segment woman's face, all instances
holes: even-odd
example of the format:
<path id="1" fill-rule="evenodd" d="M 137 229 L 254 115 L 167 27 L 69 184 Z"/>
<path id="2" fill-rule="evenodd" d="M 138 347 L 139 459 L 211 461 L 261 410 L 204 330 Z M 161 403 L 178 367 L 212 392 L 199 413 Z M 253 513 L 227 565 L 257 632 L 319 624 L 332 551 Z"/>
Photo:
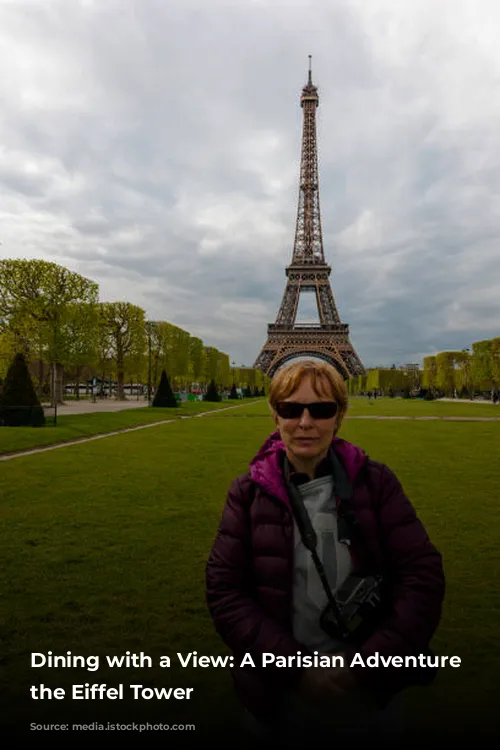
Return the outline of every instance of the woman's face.
<path id="1" fill-rule="evenodd" d="M 289 459 L 297 470 L 305 470 L 308 474 L 317 466 L 327 453 L 335 432 L 336 422 L 336 415 L 328 419 L 313 419 L 310 415 L 308 410 L 304 409 L 301 416 L 295 419 L 284 419 L 276 414 L 275 421 L 281 437 L 285 445 L 287 454 Z M 299 402 L 305 404 L 320 401 L 335 401 L 329 387 L 327 392 L 322 390 L 319 394 L 312 388 L 311 378 L 307 376 L 296 391 L 283 401 Z M 323 384 L 318 384 L 319 388 Z"/>

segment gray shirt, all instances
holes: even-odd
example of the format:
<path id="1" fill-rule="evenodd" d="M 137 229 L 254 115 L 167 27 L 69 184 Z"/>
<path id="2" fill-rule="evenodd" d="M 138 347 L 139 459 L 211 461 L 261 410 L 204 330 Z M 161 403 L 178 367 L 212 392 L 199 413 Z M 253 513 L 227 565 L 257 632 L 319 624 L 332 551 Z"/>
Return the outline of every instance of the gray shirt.
<path id="1" fill-rule="evenodd" d="M 340 586 L 352 570 L 352 564 L 348 546 L 338 542 L 337 517 L 333 481 L 332 476 L 325 476 L 303 484 L 298 487 L 307 511 L 317 535 L 317 549 L 318 555 L 323 564 L 328 582 L 333 592 Z M 293 600 L 294 614 L 294 635 L 297 640 L 312 649 L 324 653 L 338 650 L 341 644 L 332 640 L 322 629 L 319 622 L 321 614 L 327 603 L 327 597 L 310 553 L 303 543 L 297 526 L 295 523 L 295 551 Z"/>

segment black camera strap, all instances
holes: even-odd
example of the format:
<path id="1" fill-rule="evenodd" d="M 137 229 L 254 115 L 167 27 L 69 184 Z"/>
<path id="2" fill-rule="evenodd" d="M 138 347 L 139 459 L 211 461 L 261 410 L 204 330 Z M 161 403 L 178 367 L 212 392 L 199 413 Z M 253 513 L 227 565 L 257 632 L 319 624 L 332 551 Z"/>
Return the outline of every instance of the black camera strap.
<path id="1" fill-rule="evenodd" d="M 309 550 L 341 634 L 343 638 L 348 638 L 350 634 L 338 604 L 328 582 L 322 562 L 317 553 L 317 536 L 299 490 L 290 479 L 290 464 L 285 454 L 283 474 L 294 517 L 305 547 Z M 352 495 L 352 487 L 332 448 L 330 454 L 334 469 L 334 485 L 342 502 L 342 493 L 345 499 Z"/>

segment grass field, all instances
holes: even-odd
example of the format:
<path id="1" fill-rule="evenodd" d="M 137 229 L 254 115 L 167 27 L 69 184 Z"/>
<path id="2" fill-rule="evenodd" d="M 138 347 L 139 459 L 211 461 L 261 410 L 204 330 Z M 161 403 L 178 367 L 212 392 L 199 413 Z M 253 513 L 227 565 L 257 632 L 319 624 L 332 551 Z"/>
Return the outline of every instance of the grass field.
<path id="1" fill-rule="evenodd" d="M 145 406 L 113 412 L 93 412 L 85 414 L 65 415 L 58 415 L 56 425 L 48 423 L 43 427 L 36 428 L 18 427 L 0 427 L 0 455 L 75 440 L 137 426 L 157 423 L 166 420 L 175 419 L 215 410 L 223 409 L 235 404 L 229 400 L 222 402 L 184 402 L 176 408 L 153 408 Z M 242 399 L 238 404 L 252 403 L 255 399 Z"/>
<path id="2" fill-rule="evenodd" d="M 449 401 L 425 401 L 420 399 L 380 398 L 370 401 L 365 397 L 355 397 L 350 399 L 348 413 L 354 416 L 360 414 L 368 415 L 420 417 L 426 416 L 445 417 L 495 417 L 500 418 L 500 405 L 495 405 L 490 402 L 463 402 L 459 400 Z"/>
<path id="3" fill-rule="evenodd" d="M 161 668 L 120 670 L 103 667 L 97 671 L 30 668 L 30 652 L 105 655 L 144 651 L 154 658 L 197 650 L 201 654 L 227 653 L 210 622 L 204 599 L 204 570 L 228 486 L 234 477 L 246 470 L 249 459 L 273 428 L 264 402 L 231 412 L 214 413 L 201 419 L 186 420 L 4 462 L 0 474 L 0 509 L 2 520 L 0 545 L 2 649 L 3 712 L 13 727 L 24 721 L 112 721 L 115 714 L 123 716 L 124 704 L 97 700 L 90 708 L 72 700 L 33 702 L 27 698 L 30 684 L 63 687 L 91 682 L 194 687 L 193 701 L 133 701 L 127 705 L 130 720 L 146 719 L 179 722 L 225 722 L 227 728 L 236 716 L 237 706 L 228 674 L 222 669 Z M 408 691 L 407 705 L 423 726 L 438 726 L 445 716 L 453 715 L 457 724 L 492 718 L 492 692 L 500 671 L 497 637 L 500 615 L 499 535 L 500 423 L 353 420 L 346 422 L 341 435 L 363 447 L 372 457 L 387 463 L 396 471 L 435 544 L 443 553 L 447 579 L 447 593 L 443 619 L 434 642 L 436 653 L 461 656 L 462 668 L 443 670 L 431 689 Z M 137 411 L 105 415 L 130 419 Z"/>
<path id="4" fill-rule="evenodd" d="M 177 419 L 183 416 L 190 416 L 197 413 L 234 407 L 235 402 L 225 401 L 220 403 L 198 402 L 185 402 L 175 409 L 163 409 L 143 407 L 114 412 L 106 412 L 72 415 L 59 415 L 57 419 L 57 427 L 49 424 L 43 428 L 0 428 L 0 455 L 6 454 L 107 433 L 126 428 L 155 423 L 168 419 Z M 500 406 L 486 403 L 436 402 L 427 402 L 419 400 L 380 398 L 375 401 L 359 397 L 350 399 L 347 417 L 391 417 L 420 419 L 429 417 L 444 418 L 472 418 L 483 417 L 500 419 Z M 253 403 L 256 399 L 245 399 L 236 402 L 238 407 L 248 403 Z M 239 410 L 231 411 L 227 415 L 239 414 Z"/>

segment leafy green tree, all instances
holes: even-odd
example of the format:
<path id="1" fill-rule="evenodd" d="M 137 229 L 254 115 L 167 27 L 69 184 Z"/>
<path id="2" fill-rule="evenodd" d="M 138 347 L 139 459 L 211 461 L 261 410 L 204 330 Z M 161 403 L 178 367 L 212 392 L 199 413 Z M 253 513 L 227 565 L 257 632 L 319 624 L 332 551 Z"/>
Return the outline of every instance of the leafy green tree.
<path id="1" fill-rule="evenodd" d="M 223 385 L 224 387 L 228 387 L 232 382 L 231 374 L 230 361 L 229 356 L 223 352 L 219 352 L 218 355 L 217 381 Z"/>
<path id="2" fill-rule="evenodd" d="M 88 279 L 57 264 L 41 260 L 2 260 L 0 264 L 0 318 L 2 326 L 9 325 L 19 338 L 24 338 L 24 351 L 29 351 L 32 334 L 35 329 L 44 340 L 46 353 L 51 367 L 51 382 L 52 402 L 56 403 L 62 401 L 62 386 L 63 364 L 67 357 L 67 349 L 70 342 L 68 338 L 66 324 L 68 312 L 72 306 L 80 304 L 96 305 L 98 300 L 98 285 Z"/>
<path id="3" fill-rule="evenodd" d="M 464 350 L 457 355 L 455 369 L 455 386 L 461 398 L 465 398 L 473 396 L 473 386 L 471 370 L 472 368 L 472 358 L 470 354 L 467 350 Z"/>
<path id="4" fill-rule="evenodd" d="M 125 400 L 124 388 L 127 359 L 133 360 L 146 349 L 145 315 L 144 310 L 127 302 L 108 302 L 100 304 L 100 313 L 102 334 L 108 345 L 108 352 L 115 363 L 118 386 L 117 399 Z"/>
<path id="5" fill-rule="evenodd" d="M 214 381 L 217 379 L 218 373 L 218 359 L 219 351 L 214 347 L 204 347 L 205 353 L 205 367 L 204 376 L 205 382 Z"/>
<path id="6" fill-rule="evenodd" d="M 490 355 L 491 359 L 491 370 L 492 380 L 496 389 L 500 388 L 500 337 L 496 337 L 491 340 L 491 351 Z"/>
<path id="7" fill-rule="evenodd" d="M 76 397 L 79 398 L 79 387 L 82 370 L 85 366 L 94 367 L 98 364 L 99 356 L 99 310 L 97 305 L 79 304 L 80 305 L 69 305 L 62 325 L 63 333 L 67 341 L 64 351 L 64 363 L 65 369 L 72 369 L 76 385 Z"/>
<path id="8" fill-rule="evenodd" d="M 456 387 L 455 374 L 455 363 L 461 359 L 462 352 L 442 352 L 436 355 L 436 363 L 437 373 L 436 380 L 438 389 L 442 392 L 449 396 L 453 396 Z"/>
<path id="9" fill-rule="evenodd" d="M 39 401 L 32 382 L 23 353 L 17 353 L 14 358 L 8 370 L 0 396 L 0 424 L 7 426 L 43 426 L 45 422 L 44 411 Z"/>
<path id="10" fill-rule="evenodd" d="M 198 382 L 201 380 L 204 367 L 203 354 L 204 356 L 204 348 L 203 341 L 196 337 L 191 337 L 189 341 L 189 373 L 193 381 Z"/>
<path id="11" fill-rule="evenodd" d="M 380 373 L 381 373 L 380 369 L 372 369 L 367 372 L 367 379 L 366 384 L 367 390 L 374 390 L 380 388 Z"/>
<path id="12" fill-rule="evenodd" d="M 7 328 L 2 332 L 0 332 L 0 380 L 4 379 L 9 368 L 16 353 L 16 347 L 18 346 L 19 342 L 14 332 Z"/>
<path id="13" fill-rule="evenodd" d="M 477 390 L 487 390 L 491 388 L 493 384 L 492 359 L 491 353 L 492 351 L 492 340 L 483 340 L 472 343 L 472 377 L 474 385 Z"/>
<path id="14" fill-rule="evenodd" d="M 437 371 L 436 356 L 432 355 L 424 358 L 424 369 L 422 381 L 423 387 L 430 391 L 433 395 L 437 389 Z"/>
<path id="15" fill-rule="evenodd" d="M 186 331 L 176 326 L 172 326 L 173 330 L 172 335 L 174 370 L 172 373 L 175 379 L 186 379 L 189 369 L 190 334 Z"/>
<path id="16" fill-rule="evenodd" d="M 190 334 L 186 331 L 166 321 L 157 323 L 155 334 L 155 347 L 157 351 L 158 366 L 162 367 L 169 371 L 172 382 L 187 375 L 189 368 Z M 156 380 L 156 366 L 154 374 Z"/>

